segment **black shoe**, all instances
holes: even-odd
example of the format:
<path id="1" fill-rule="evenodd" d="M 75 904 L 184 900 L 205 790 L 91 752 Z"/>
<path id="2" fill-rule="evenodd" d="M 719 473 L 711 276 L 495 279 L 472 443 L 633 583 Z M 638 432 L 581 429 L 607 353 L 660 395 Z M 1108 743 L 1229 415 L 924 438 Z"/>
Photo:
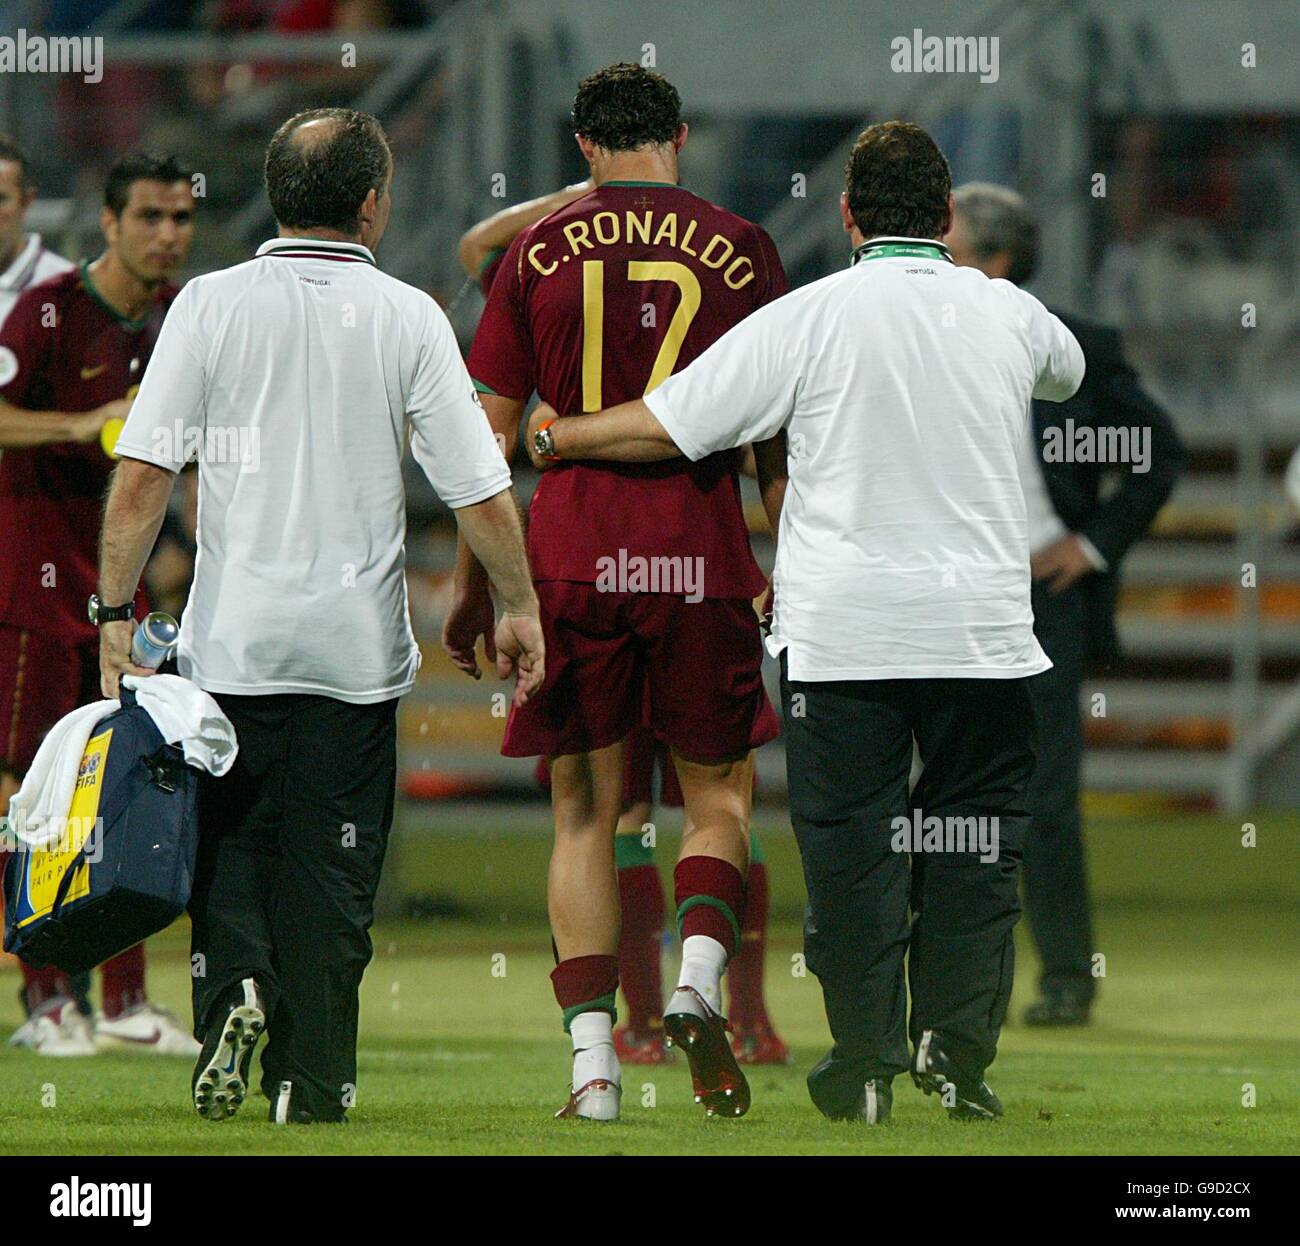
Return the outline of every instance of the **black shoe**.
<path id="1" fill-rule="evenodd" d="M 961 1121 L 991 1121 L 1003 1116 L 1004 1108 L 997 1096 L 982 1079 L 957 1076 L 949 1058 L 942 1048 L 940 1036 L 935 1031 L 925 1030 L 917 1046 L 912 1073 L 913 1082 L 928 1095 L 939 1093 L 951 1119 Z"/>
<path id="2" fill-rule="evenodd" d="M 1026 1009 L 1023 1020 L 1026 1025 L 1036 1027 L 1059 1027 L 1080 1026 L 1088 1024 L 1090 1019 L 1090 1003 L 1065 994 L 1045 994 Z"/>
<path id="3" fill-rule="evenodd" d="M 851 1119 L 857 1119 L 867 1124 L 878 1125 L 886 1123 L 891 1115 L 893 1098 L 892 1091 L 892 1078 L 871 1078 L 865 1082 L 862 1096 L 855 1114 Z"/>
<path id="4" fill-rule="evenodd" d="M 306 1108 L 294 1103 L 292 1090 L 293 1084 L 291 1080 L 282 1080 L 275 1095 L 272 1097 L 268 1117 L 269 1121 L 274 1124 L 314 1124 L 319 1123 L 348 1124 L 348 1118 L 342 1113 L 336 1116 L 322 1117 Z"/>
<path id="5" fill-rule="evenodd" d="M 192 1083 L 193 1101 L 198 1114 L 208 1120 L 220 1121 L 233 1117 L 245 1098 L 248 1090 L 252 1057 L 265 1026 L 265 1008 L 254 979 L 246 978 L 233 990 L 223 1022 L 209 1028 L 196 1064 Z"/>
<path id="6" fill-rule="evenodd" d="M 818 1110 L 831 1121 L 863 1121 L 874 1124 L 883 1123 L 889 1118 L 892 1106 L 892 1075 L 869 1075 L 869 1067 L 864 1069 L 865 1060 L 844 1057 L 838 1053 L 838 1048 L 834 1048 L 808 1073 L 807 1084 L 810 1096 Z"/>

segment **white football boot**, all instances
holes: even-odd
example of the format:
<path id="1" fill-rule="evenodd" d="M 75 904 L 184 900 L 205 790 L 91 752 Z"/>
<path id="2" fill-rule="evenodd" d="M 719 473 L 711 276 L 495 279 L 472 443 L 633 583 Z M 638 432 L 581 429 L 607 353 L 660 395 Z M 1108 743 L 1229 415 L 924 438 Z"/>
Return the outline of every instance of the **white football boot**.
<path id="1" fill-rule="evenodd" d="M 95 1054 L 96 1047 L 90 1022 L 79 1010 L 71 998 L 59 995 L 46 1000 L 8 1040 L 8 1046 L 27 1049 L 42 1055 L 61 1058 L 90 1056 Z"/>
<path id="2" fill-rule="evenodd" d="M 184 1057 L 193 1060 L 198 1057 L 200 1045 L 175 1015 L 166 1009 L 146 1001 L 127 1009 L 113 1019 L 99 1017 L 95 1029 L 95 1043 L 103 1049 L 129 1050 L 158 1055 Z"/>
<path id="3" fill-rule="evenodd" d="M 604 1079 L 594 1079 L 577 1089 L 572 1089 L 567 1104 L 556 1113 L 556 1119 L 578 1118 L 605 1122 L 618 1121 L 620 1112 L 621 1088 L 619 1083 Z"/>

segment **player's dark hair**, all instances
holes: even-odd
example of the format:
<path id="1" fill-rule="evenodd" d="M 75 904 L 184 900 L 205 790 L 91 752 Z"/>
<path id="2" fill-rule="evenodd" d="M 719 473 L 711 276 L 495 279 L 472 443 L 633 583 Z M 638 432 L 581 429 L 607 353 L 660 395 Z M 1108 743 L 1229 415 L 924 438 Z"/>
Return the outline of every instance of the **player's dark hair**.
<path id="1" fill-rule="evenodd" d="M 681 126 L 681 100 L 678 92 L 662 75 L 637 64 L 624 62 L 611 65 L 590 75 L 579 84 L 572 111 L 572 122 L 575 132 L 608 152 L 633 151 L 645 145 L 673 143 Z"/>
<path id="2" fill-rule="evenodd" d="M 0 162 L 12 162 L 19 166 L 19 188 L 25 188 L 30 185 L 29 178 L 30 160 L 26 151 L 17 141 L 7 134 L 0 133 Z"/>
<path id="3" fill-rule="evenodd" d="M 319 108 L 299 113 L 280 126 L 268 147 L 264 169 L 266 189 L 275 217 L 281 226 L 296 229 L 322 228 L 353 235 L 358 231 L 360 209 L 371 188 L 382 198 L 392 165 L 391 153 L 381 123 L 372 115 L 345 108 Z M 307 138 L 298 134 L 304 125 L 318 120 L 333 123 Z"/>
<path id="4" fill-rule="evenodd" d="M 882 235 L 935 239 L 944 232 L 951 178 L 948 162 L 934 140 L 921 127 L 909 122 L 891 121 L 868 126 L 855 142 L 846 165 L 846 191 L 850 212 L 864 238 Z"/>
<path id="5" fill-rule="evenodd" d="M 1019 286 L 1029 280 L 1037 268 L 1039 241 L 1038 227 L 1023 197 L 1009 188 L 990 183 L 969 183 L 953 190 L 955 206 L 961 217 L 971 249 L 981 260 L 1004 251 L 1009 255 L 1008 280 Z"/>
<path id="6" fill-rule="evenodd" d="M 116 216 L 120 216 L 129 199 L 131 186 L 138 181 L 153 181 L 171 184 L 179 181 L 192 182 L 193 173 L 177 156 L 151 151 L 136 151 L 120 157 L 110 168 L 105 188 L 105 204 Z"/>

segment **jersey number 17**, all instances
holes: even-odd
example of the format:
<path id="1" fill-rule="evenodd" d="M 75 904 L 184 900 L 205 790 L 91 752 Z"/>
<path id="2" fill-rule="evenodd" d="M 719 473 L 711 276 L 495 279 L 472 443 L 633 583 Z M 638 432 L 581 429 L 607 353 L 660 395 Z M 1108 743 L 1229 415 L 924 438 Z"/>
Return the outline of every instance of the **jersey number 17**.
<path id="1" fill-rule="evenodd" d="M 659 349 L 644 393 L 650 393 L 673 372 L 685 337 L 701 303 L 701 290 L 698 278 L 687 265 L 671 261 L 627 261 L 627 279 L 632 282 L 669 281 L 678 287 L 681 297 Z M 602 406 L 602 380 L 605 260 L 585 260 L 583 264 L 584 335 L 582 369 L 583 413 L 597 412 Z"/>

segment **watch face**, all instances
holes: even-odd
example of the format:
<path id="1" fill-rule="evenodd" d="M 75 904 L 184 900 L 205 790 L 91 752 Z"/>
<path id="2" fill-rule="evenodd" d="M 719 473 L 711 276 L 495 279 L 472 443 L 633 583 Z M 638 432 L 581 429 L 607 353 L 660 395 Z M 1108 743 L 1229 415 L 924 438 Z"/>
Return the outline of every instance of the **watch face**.
<path id="1" fill-rule="evenodd" d="M 88 601 L 87 610 L 89 621 L 93 624 L 97 624 L 99 601 L 97 595 L 91 595 Z"/>

